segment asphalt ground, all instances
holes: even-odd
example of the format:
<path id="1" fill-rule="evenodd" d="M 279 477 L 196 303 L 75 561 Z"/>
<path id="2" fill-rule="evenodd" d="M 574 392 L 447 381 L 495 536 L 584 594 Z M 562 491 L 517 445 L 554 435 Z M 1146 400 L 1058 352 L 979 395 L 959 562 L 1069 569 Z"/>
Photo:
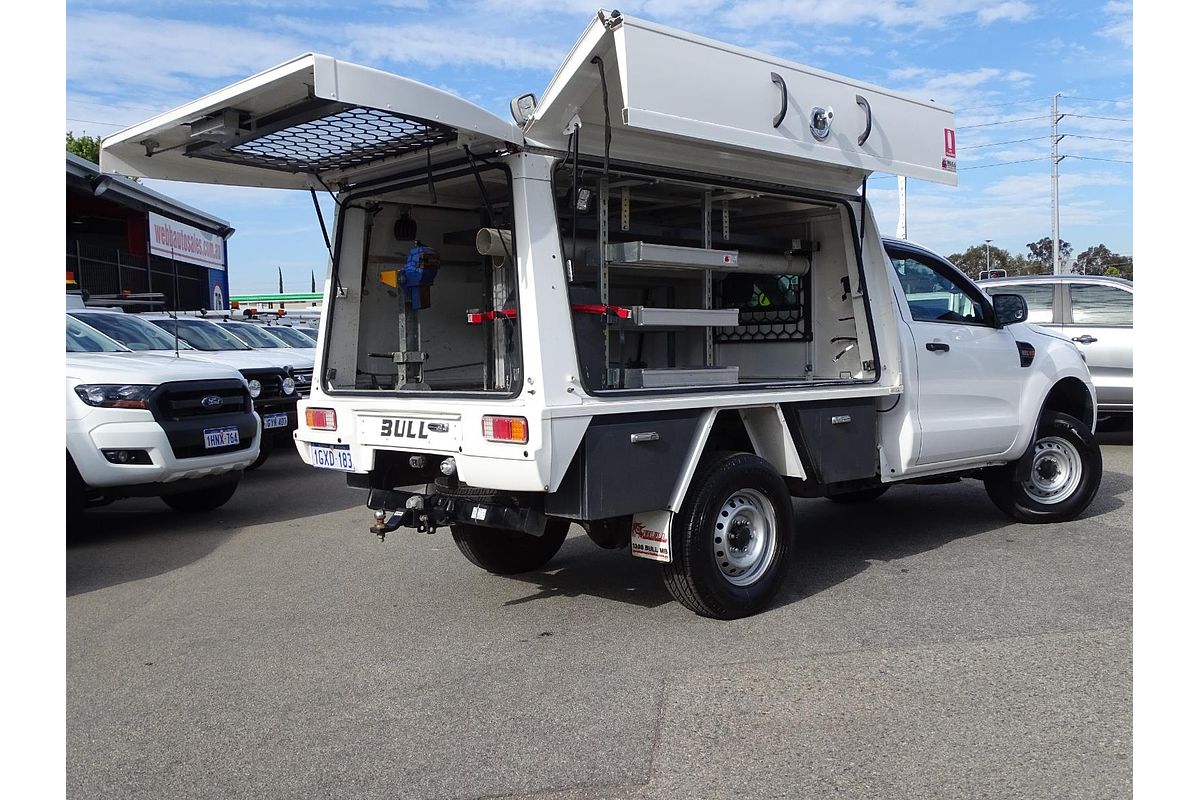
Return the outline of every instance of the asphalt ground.
<path id="1" fill-rule="evenodd" d="M 286 450 L 249 475 L 229 505 L 209 515 L 181 516 L 155 500 L 126 501 L 89 514 L 89 536 L 67 547 L 67 789 L 71 798 L 821 798 L 1106 798 L 1131 796 L 1132 433 L 1104 436 L 1105 478 L 1085 517 L 1054 527 L 1015 525 L 992 506 L 979 482 L 895 488 L 872 504 L 854 507 L 817 500 L 796 501 L 798 540 L 787 585 L 771 609 L 750 619 L 724 623 L 696 617 L 670 599 L 653 563 L 597 548 L 577 528 L 545 571 L 512 578 L 487 575 L 460 555 L 446 530 L 432 536 L 397 532 L 382 543 L 368 531 L 371 513 L 339 474 L 311 469 Z"/>

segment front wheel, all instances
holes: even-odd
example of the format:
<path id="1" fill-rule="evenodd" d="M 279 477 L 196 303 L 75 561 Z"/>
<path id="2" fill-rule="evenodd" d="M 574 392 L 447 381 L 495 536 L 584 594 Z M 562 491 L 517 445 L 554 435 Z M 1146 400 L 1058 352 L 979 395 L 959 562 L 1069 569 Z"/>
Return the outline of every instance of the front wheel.
<path id="1" fill-rule="evenodd" d="M 1096 494 L 1102 477 L 1103 465 L 1100 447 L 1092 432 L 1080 420 L 1065 414 L 1052 412 L 1045 415 L 1039 425 L 1033 445 L 1032 456 L 994 469 L 985 478 L 985 486 L 992 501 L 1003 511 L 1016 520 L 1025 523 L 1053 523 L 1074 519 L 1086 509 Z"/>
<path id="2" fill-rule="evenodd" d="M 162 501 L 176 511 L 195 513 L 209 512 L 223 505 L 232 498 L 237 488 L 239 481 L 236 480 L 206 488 L 161 496 Z"/>
<path id="3" fill-rule="evenodd" d="M 454 524 L 450 526 L 452 537 L 456 545 L 471 563 L 491 573 L 508 575 L 532 571 L 544 566 L 560 549 L 567 535 L 570 524 L 566 519 L 548 519 L 543 535 L 535 536 L 517 531 L 503 530 L 468 524 Z"/>
<path id="4" fill-rule="evenodd" d="M 751 615 L 763 609 L 775 596 L 787 570 L 793 530 L 791 497 L 783 480 L 767 461 L 750 453 L 722 453 L 707 460 L 699 466 L 679 512 L 675 517 L 670 534 L 672 562 L 662 565 L 662 575 L 667 589 L 677 601 L 699 615 L 720 619 L 735 619 Z"/>

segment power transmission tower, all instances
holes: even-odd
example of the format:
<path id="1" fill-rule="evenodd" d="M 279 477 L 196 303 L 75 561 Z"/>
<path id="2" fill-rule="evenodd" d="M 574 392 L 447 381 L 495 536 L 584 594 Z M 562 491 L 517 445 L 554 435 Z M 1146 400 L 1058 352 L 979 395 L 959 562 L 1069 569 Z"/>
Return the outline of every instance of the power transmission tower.
<path id="1" fill-rule="evenodd" d="M 1058 124 L 1064 117 L 1058 113 L 1058 100 L 1062 93 L 1056 93 L 1052 99 L 1051 127 L 1052 157 L 1052 253 L 1053 273 L 1057 275 L 1063 272 L 1061 261 L 1060 245 L 1059 200 L 1059 165 L 1062 159 L 1058 153 L 1058 145 L 1063 137 L 1058 134 Z"/>

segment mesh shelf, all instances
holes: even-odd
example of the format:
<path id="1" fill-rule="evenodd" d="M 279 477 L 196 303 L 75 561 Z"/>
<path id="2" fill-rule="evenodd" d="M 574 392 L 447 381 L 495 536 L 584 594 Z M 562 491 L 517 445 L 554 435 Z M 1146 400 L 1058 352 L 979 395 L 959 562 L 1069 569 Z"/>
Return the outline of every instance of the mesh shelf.
<path id="1" fill-rule="evenodd" d="M 801 311 L 767 312 L 741 311 L 742 324 L 735 327 L 714 328 L 714 340 L 719 343 L 777 341 L 810 341 L 811 337 Z"/>
<path id="2" fill-rule="evenodd" d="M 341 170 L 457 140 L 455 129 L 374 109 L 352 107 L 342 111 L 277 130 L 224 149 L 196 153 L 205 158 L 296 173 L 318 173 L 329 170 Z"/>

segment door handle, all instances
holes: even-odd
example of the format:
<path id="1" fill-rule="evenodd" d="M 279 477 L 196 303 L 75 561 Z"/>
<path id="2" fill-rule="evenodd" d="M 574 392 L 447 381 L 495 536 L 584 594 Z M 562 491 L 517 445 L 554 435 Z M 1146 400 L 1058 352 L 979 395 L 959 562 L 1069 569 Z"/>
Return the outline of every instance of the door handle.
<path id="1" fill-rule="evenodd" d="M 932 352 L 948 352 L 950 348 L 949 344 L 940 342 L 930 342 L 925 345 L 926 349 Z"/>
<path id="2" fill-rule="evenodd" d="M 1083 336 L 1073 337 L 1072 341 L 1084 344 L 1089 344 L 1097 342 L 1099 340 L 1097 338 L 1090 335 L 1081 335 Z"/>
<path id="3" fill-rule="evenodd" d="M 654 431 L 648 432 L 636 433 L 630 434 L 630 442 L 633 444 L 649 442 L 655 441 L 659 441 L 660 437 L 658 433 Z"/>

